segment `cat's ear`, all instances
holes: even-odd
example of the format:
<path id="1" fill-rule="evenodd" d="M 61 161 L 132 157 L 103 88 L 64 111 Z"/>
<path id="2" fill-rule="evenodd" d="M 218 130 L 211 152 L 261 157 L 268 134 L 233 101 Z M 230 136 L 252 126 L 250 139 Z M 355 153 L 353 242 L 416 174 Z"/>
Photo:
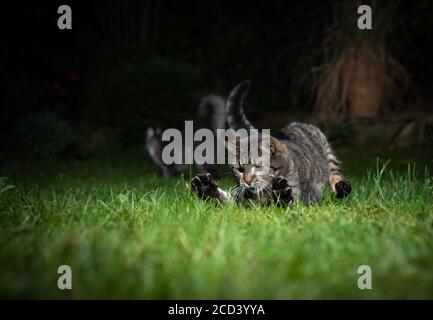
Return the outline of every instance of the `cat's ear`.
<path id="1" fill-rule="evenodd" d="M 285 148 L 283 144 L 280 141 L 273 137 L 270 137 L 270 151 L 272 155 L 274 155 L 279 152 L 284 152 Z"/>
<path id="2" fill-rule="evenodd" d="M 152 138 L 155 134 L 155 130 L 151 127 L 148 127 L 147 130 L 147 137 L 148 139 Z"/>
<path id="3" fill-rule="evenodd" d="M 159 127 L 155 128 L 151 127 L 148 127 L 147 130 L 147 139 L 150 139 L 160 137 L 162 133 L 160 128 Z"/>

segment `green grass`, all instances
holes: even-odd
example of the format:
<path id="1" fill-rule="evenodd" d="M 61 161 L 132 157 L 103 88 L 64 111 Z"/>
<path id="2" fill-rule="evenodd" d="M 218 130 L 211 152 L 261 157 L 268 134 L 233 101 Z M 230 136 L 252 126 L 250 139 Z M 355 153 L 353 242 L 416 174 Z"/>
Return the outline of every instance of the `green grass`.
<path id="1" fill-rule="evenodd" d="M 264 299 L 357 298 L 433 298 L 433 182 L 423 170 L 397 170 L 384 168 L 382 163 L 369 169 L 350 163 L 348 167 L 358 167 L 358 173 L 347 172 L 354 186 L 353 195 L 342 201 L 337 201 L 327 192 L 321 203 L 308 207 L 298 205 L 287 210 L 271 207 L 244 209 L 231 206 L 219 207 L 200 201 L 190 194 L 187 180 L 165 181 L 158 176 L 156 169 L 141 156 L 124 159 L 122 154 L 81 162 L 14 163 L 4 167 L 0 175 L 9 177 L 6 183 L 14 185 L 13 189 L 6 190 L 4 181 L 0 189 L 0 298 L 103 298 L 184 299 L 241 298 Z M 63 264 L 71 266 L 73 274 L 73 289 L 68 291 L 57 290 L 57 267 Z M 359 290 L 357 268 L 364 264 L 370 265 L 373 272 L 373 290 Z M 225 178 L 221 184 L 231 186 L 231 179 Z"/>

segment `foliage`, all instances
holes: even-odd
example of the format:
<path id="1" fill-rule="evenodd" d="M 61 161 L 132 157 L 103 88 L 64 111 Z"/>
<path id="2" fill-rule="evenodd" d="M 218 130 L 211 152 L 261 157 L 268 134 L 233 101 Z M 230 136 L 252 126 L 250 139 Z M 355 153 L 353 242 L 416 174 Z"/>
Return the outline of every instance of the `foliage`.
<path id="1" fill-rule="evenodd" d="M 7 205 L 10 205 L 9 196 L 8 198 L 7 192 L 10 190 L 15 188 L 16 187 L 7 183 L 7 178 L 5 177 L 0 177 L 0 211 L 5 209 Z"/>
<path id="2" fill-rule="evenodd" d="M 0 177 L 0 196 L 1 196 L 9 190 L 14 188 L 14 186 L 6 183 L 7 179 L 6 177 Z"/>
<path id="3" fill-rule="evenodd" d="M 4 121 L 7 120 L 14 119 L 18 116 L 31 112 L 34 112 L 43 106 L 52 105 L 55 103 L 55 95 L 48 81 L 38 76 L 30 76 L 16 77 L 10 77 L 5 85 L 7 89 L 5 93 L 4 103 L 8 108 L 3 109 L 0 115 L 0 120 Z"/>
<path id="4" fill-rule="evenodd" d="M 74 133 L 71 127 L 60 115 L 49 112 L 36 112 L 28 115 L 18 120 L 15 125 L 14 133 L 19 144 L 26 148 L 31 154 L 38 156 L 47 157 L 56 156 L 67 149 L 71 145 L 74 140 Z"/>

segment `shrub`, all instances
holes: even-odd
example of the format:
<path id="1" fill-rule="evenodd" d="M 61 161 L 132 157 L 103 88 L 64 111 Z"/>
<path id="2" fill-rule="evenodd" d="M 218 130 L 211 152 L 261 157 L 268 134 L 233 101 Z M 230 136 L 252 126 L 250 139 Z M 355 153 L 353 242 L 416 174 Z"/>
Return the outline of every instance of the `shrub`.
<path id="1" fill-rule="evenodd" d="M 7 208 L 8 203 L 6 203 L 12 201 L 8 198 L 10 198 L 7 193 L 10 190 L 15 188 L 16 187 L 7 183 L 7 177 L 0 177 L 0 211 L 1 211 L 5 208 Z"/>
<path id="2" fill-rule="evenodd" d="M 60 116 L 56 114 L 48 112 L 40 112 L 36 113 L 30 114 L 16 122 L 14 132 L 16 137 L 16 141 L 28 151 L 37 156 L 48 157 L 55 156 L 66 150 L 74 142 L 74 134 L 72 129 L 68 123 Z"/>

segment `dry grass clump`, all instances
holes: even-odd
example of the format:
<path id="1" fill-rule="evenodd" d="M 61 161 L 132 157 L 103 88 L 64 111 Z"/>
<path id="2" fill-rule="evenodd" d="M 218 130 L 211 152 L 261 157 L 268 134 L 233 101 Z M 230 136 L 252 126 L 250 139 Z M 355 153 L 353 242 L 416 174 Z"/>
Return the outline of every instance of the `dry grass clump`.
<path id="1" fill-rule="evenodd" d="M 389 55 L 382 44 L 374 47 L 364 44 L 360 46 L 352 45 L 346 46 L 332 63 L 327 64 L 317 83 L 315 110 L 315 115 L 319 121 L 331 122 L 357 118 L 375 118 L 381 109 L 390 109 L 392 104 L 396 101 L 406 86 L 409 80 L 407 73 L 403 67 Z"/>
<path id="2" fill-rule="evenodd" d="M 385 46 L 387 30 L 392 23 L 392 17 L 388 16 L 380 21 L 386 21 L 387 27 L 375 28 L 373 25 L 373 30 L 354 30 L 353 19 L 349 25 L 334 21 L 334 26 L 325 41 L 324 46 L 325 52 L 331 48 L 332 54 L 325 54 L 325 61 L 314 84 L 315 96 L 315 103 L 314 118 L 319 122 L 326 123 L 346 120 L 375 118 L 379 113 L 386 113 L 398 106 L 409 86 L 410 78 L 404 67 L 392 57 Z M 348 7 L 336 7 L 336 15 L 343 17 L 346 10 L 354 11 L 354 6 Z"/>

